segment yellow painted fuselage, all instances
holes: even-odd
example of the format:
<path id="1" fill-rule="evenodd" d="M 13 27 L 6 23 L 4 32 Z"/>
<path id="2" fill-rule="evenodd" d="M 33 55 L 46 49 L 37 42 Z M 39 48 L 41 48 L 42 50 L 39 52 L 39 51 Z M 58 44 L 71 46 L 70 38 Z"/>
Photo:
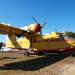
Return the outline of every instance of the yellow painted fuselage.
<path id="1" fill-rule="evenodd" d="M 75 41 L 71 39 L 65 38 L 66 39 L 59 38 L 59 37 L 56 33 L 52 33 L 47 35 L 42 36 L 38 34 L 36 34 L 32 35 L 32 50 L 37 52 L 40 51 L 38 52 L 42 51 L 46 51 L 44 52 L 54 50 L 59 50 L 65 48 L 72 47 L 70 46 L 75 46 Z M 26 49 L 28 49 L 30 46 L 30 40 L 25 37 L 22 37 L 18 39 L 16 39 L 15 35 L 8 35 L 8 39 L 6 41 L 6 47 L 13 48 Z"/>

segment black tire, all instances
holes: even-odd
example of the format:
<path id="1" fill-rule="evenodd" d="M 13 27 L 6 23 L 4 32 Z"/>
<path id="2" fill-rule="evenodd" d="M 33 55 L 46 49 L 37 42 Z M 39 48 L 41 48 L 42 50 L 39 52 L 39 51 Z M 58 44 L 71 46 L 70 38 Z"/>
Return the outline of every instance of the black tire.
<path id="1" fill-rule="evenodd" d="M 24 56 L 30 56 L 30 54 L 27 50 L 24 54 Z"/>

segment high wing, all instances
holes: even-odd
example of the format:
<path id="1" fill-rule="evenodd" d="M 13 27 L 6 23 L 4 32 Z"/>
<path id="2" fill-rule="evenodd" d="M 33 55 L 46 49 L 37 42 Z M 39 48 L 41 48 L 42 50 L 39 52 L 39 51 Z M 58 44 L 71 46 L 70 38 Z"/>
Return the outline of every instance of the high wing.
<path id="1" fill-rule="evenodd" d="M 3 24 L 0 24 L 0 34 L 5 34 L 3 35 L 7 34 L 10 35 L 8 34 L 20 35 L 27 35 L 29 33 L 27 31 L 17 28 Z"/>

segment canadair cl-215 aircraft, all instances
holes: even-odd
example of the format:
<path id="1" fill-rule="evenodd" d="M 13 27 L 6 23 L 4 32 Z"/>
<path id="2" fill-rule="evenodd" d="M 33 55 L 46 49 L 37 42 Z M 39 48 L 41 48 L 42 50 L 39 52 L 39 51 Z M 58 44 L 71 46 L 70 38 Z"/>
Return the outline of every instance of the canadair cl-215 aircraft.
<path id="1" fill-rule="evenodd" d="M 25 50 L 25 54 L 28 55 L 29 55 L 29 52 L 32 51 L 36 53 L 37 54 L 49 52 L 57 52 L 66 50 L 70 50 L 70 49 L 74 50 L 75 48 L 75 40 L 74 39 L 66 38 L 65 37 L 62 33 L 56 32 L 51 33 L 46 35 L 42 35 L 42 29 L 46 23 L 45 22 L 42 26 L 34 19 L 36 18 L 33 18 L 35 22 L 34 24 L 31 24 L 27 26 L 27 30 L 22 28 L 22 29 L 17 28 L 9 26 L 6 24 L 7 25 L 3 24 L 0 24 L 0 34 L 7 35 L 8 35 L 8 39 L 6 41 L 6 46 L 7 48 L 20 49 L 20 50 L 23 49 Z M 40 34 L 37 33 L 40 32 Z"/>

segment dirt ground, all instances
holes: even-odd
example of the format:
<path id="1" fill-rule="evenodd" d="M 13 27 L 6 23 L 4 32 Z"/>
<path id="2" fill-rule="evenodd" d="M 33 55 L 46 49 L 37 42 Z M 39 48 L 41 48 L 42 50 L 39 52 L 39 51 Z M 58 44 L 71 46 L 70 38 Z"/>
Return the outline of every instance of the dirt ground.
<path id="1" fill-rule="evenodd" d="M 67 55 L 52 54 L 38 56 L 36 55 L 32 55 L 28 57 L 25 56 L 24 58 L 23 54 L 19 53 L 4 52 L 0 52 L 0 75 L 75 75 L 75 57 L 73 57 L 70 55 L 71 56 Z"/>

